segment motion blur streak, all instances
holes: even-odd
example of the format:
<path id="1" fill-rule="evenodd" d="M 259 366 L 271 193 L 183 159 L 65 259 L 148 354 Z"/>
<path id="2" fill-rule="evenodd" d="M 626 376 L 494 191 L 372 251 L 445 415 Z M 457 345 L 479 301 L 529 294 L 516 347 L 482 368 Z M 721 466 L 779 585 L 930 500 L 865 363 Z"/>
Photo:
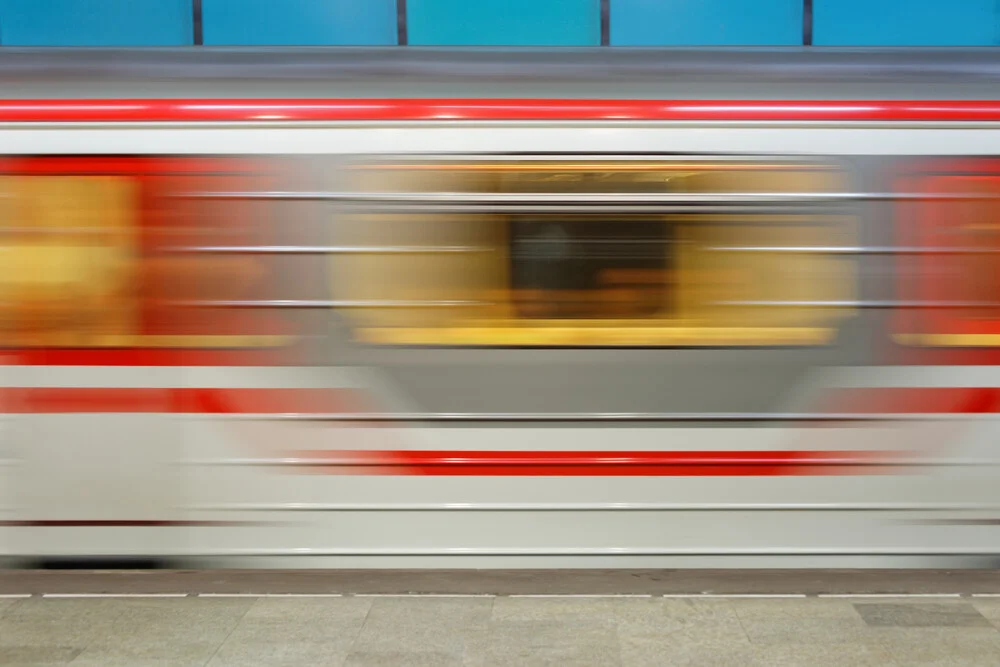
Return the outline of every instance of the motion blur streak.
<path id="1" fill-rule="evenodd" d="M 663 100 L 561 99 L 304 99 L 295 100 L 239 99 L 219 99 L 194 102 L 178 100 L 112 100 L 99 102 L 62 100 L 0 101 L 0 122 L 145 122 L 352 121 L 517 120 L 575 121 L 859 121 L 934 121 L 941 122 L 1000 121 L 1000 102 L 981 100 L 946 102 L 909 100 L 852 101 L 773 100 L 667 101 Z"/>
<path id="2" fill-rule="evenodd" d="M 108 99 L 79 99 L 61 92 L 70 82 L 13 82 L 0 108 L 0 196 L 0 553 L 10 564 L 56 557 L 157 559 L 226 567 L 570 567 L 982 565 L 959 556 L 1000 554 L 996 523 L 1000 394 L 1000 225 L 1000 104 L 982 95 L 984 78 L 1000 82 L 998 56 L 978 53 L 951 58 L 948 82 L 929 70 L 898 78 L 872 67 L 820 68 L 821 90 L 762 69 L 760 93 L 741 64 L 662 89 L 623 64 L 620 79 L 636 99 L 610 99 L 587 82 L 553 74 L 541 97 L 499 60 L 480 83 L 404 67 L 396 84 L 338 78 L 339 99 L 313 99 L 279 67 L 254 71 L 251 83 L 221 81 L 211 100 L 191 95 L 218 74 L 196 54 L 169 80 L 103 79 Z M 615 74 L 615 55 L 604 55 L 602 73 Z"/>

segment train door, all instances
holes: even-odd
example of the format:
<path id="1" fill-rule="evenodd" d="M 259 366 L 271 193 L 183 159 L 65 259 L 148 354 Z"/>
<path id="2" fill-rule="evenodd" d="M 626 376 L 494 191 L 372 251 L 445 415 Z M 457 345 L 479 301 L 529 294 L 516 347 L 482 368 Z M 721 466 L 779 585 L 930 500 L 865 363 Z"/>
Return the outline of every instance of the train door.
<path id="1" fill-rule="evenodd" d="M 264 176 L 261 168 L 242 160 L 92 157 L 40 157 L 9 160 L 0 181 L 3 192 L 0 291 L 2 344 L 5 350 L 4 382 L 10 469 L 7 554 L 46 560 L 80 556 L 142 559 L 175 551 L 184 538 L 181 415 L 190 399 L 185 368 L 269 362 L 267 355 L 281 348 L 288 332 L 259 312 L 233 311 L 226 302 L 253 296 L 267 280 L 266 272 L 252 259 L 188 253 L 186 245 L 240 245 L 263 231 L 264 222 L 251 211 L 197 201 L 198 188 L 233 189 Z"/>

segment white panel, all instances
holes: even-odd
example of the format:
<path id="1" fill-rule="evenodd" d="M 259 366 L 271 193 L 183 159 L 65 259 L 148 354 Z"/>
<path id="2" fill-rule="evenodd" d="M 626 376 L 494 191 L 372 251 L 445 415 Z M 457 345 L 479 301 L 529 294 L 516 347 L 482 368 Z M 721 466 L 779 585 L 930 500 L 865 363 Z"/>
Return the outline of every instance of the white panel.
<path id="1" fill-rule="evenodd" d="M 177 515 L 180 472 L 177 466 L 177 439 L 176 418 L 169 415 L 127 414 L 37 414 L 22 416 L 24 429 L 19 431 L 18 451 L 21 462 L 17 479 L 17 519 L 29 521 L 169 521 Z M 156 554 L 171 548 L 165 531 L 151 528 L 29 528 L 18 528 L 12 549 L 20 554 Z"/>
<path id="2" fill-rule="evenodd" d="M 37 366 L 12 367 L 15 371 L 9 375 L 0 377 L 1 387 L 44 388 L 164 388 L 179 386 L 182 375 L 180 369 L 166 366 L 145 367 L 137 366 Z"/>
<path id="3" fill-rule="evenodd" d="M 952 388 L 975 387 L 1000 387 L 1000 366 L 971 366 L 871 366 L 816 369 L 815 373 L 823 384 L 828 387 L 896 388 L 903 387 Z"/>
<path id="4" fill-rule="evenodd" d="M 6 154 L 133 154 L 140 153 L 195 154 L 312 154 L 436 152 L 503 152 L 520 151 L 547 152 L 686 152 L 818 154 L 835 155 L 980 155 L 1000 153 L 1000 130 L 991 128 L 926 126 L 873 128 L 788 125 L 735 126 L 695 125 L 568 127 L 563 124 L 506 125 L 436 124 L 416 127 L 353 126 L 327 127 L 320 125 L 279 126 L 131 124 L 127 126 L 49 126 L 37 125 L 0 128 L 0 144 Z"/>
<path id="5" fill-rule="evenodd" d="M 21 423 L 17 416 L 9 412 L 9 397 L 6 392 L 0 391 L 0 522 L 7 522 L 16 519 L 15 503 L 17 499 L 13 481 L 18 477 L 20 464 L 15 446 L 14 436 Z M 0 523 L 0 557 L 12 553 L 12 531 L 6 523 Z M 0 388 L 7 382 L 15 382 L 20 374 L 16 368 L 5 364 L 7 360 L 0 356 Z"/>
<path id="6" fill-rule="evenodd" d="M 995 492 L 996 468 L 964 466 L 865 476 L 663 477 L 488 477 L 338 476 L 297 469 L 236 465 L 188 466 L 190 517 L 202 520 L 252 522 L 256 525 L 190 530 L 190 548 L 179 555 L 228 555 L 227 565 L 298 567 L 664 567 L 832 565 L 849 556 L 883 551 L 898 554 L 892 559 L 867 558 L 850 562 L 852 566 L 927 566 L 933 561 L 917 555 L 928 551 L 954 555 L 948 563 L 958 562 L 958 552 L 972 552 L 983 558 L 1000 551 L 1000 535 L 977 526 L 927 525 L 926 519 L 990 516 L 1000 504 Z M 310 426 L 318 445 L 327 437 L 325 449 L 365 447 L 364 438 L 387 437 L 390 430 L 400 439 L 426 446 L 495 449 L 531 448 L 558 449 L 745 449 L 773 447 L 787 431 L 775 428 L 628 429 L 347 429 Z M 222 422 L 187 421 L 186 454 L 198 458 L 216 457 L 220 462 L 247 455 L 247 443 Z M 864 448 L 859 429 L 824 429 L 835 440 L 817 442 L 818 429 L 795 429 L 812 447 Z M 400 511 L 401 507 L 450 503 L 532 505 L 534 509 L 493 511 L 439 510 Z M 559 509 L 571 504 L 673 503 L 679 507 L 665 511 Z M 744 504 L 829 504 L 825 511 L 769 511 L 737 509 Z M 293 504 L 391 506 L 382 511 L 300 510 Z M 851 511 L 835 507 L 881 504 L 907 506 L 901 511 Z M 899 445 L 897 434 L 874 428 L 874 447 Z M 990 504 L 994 509 L 933 511 L 931 507 Z M 301 442 L 270 436 L 260 442 L 296 448 Z M 252 554 L 289 556 L 273 560 L 239 560 Z M 717 508 L 686 512 L 680 506 L 700 503 Z M 724 553 L 759 555 L 725 561 Z M 840 554 L 826 559 L 808 555 L 814 551 Z M 697 552 L 703 556 L 670 555 Z M 959 459 L 963 451 L 948 451 Z"/>

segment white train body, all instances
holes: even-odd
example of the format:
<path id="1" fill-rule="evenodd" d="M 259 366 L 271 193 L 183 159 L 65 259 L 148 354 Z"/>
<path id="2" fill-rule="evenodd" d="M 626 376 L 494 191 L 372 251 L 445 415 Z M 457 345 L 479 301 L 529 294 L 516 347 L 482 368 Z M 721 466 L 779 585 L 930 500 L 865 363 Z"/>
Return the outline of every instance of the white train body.
<path id="1" fill-rule="evenodd" d="M 205 77 L 173 82 L 170 94 L 135 82 L 56 100 L 70 79 L 51 82 L 43 95 L 22 80 L 0 103 L 4 242 L 3 465 L 0 469 L 0 552 L 12 563 L 131 558 L 228 567 L 736 567 L 983 565 L 1000 553 L 997 435 L 1000 398 L 1000 290 L 988 275 L 1000 202 L 1000 103 L 977 100 L 992 81 L 969 55 L 941 56 L 942 68 L 892 82 L 871 53 L 839 65 L 839 83 L 796 96 L 796 76 L 762 70 L 759 90 L 747 93 L 753 64 L 736 66 L 714 95 L 689 56 L 690 92 L 668 77 L 664 93 L 621 63 L 622 92 L 591 93 L 600 82 L 525 83 L 487 99 L 461 76 L 424 75 L 428 99 L 393 99 L 362 83 L 333 100 L 312 80 L 313 99 L 294 99 L 277 67 L 269 89 L 245 83 L 207 96 Z M 537 239 L 553 223 L 570 235 L 570 256 Z"/>

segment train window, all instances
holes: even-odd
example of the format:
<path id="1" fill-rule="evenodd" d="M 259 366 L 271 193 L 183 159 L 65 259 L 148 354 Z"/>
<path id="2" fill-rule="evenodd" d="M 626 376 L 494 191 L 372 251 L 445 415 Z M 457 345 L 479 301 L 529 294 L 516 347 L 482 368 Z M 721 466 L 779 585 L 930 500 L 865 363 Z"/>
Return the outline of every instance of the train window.
<path id="1" fill-rule="evenodd" d="M 262 167 L 224 161 L 216 167 L 229 173 L 212 172 L 196 161 L 191 167 L 196 173 L 160 173 L 146 181 L 148 200 L 153 204 L 148 212 L 141 277 L 143 316 L 142 345 L 157 347 L 255 348 L 284 346 L 291 342 L 291 314 L 277 312 L 265 304 L 278 298 L 301 295 L 302 290 L 288 284 L 288 275 L 295 275 L 294 257 L 269 255 L 253 249 L 276 245 L 273 203 L 233 198 L 201 197 L 221 192 L 255 192 L 269 189 Z"/>
<path id="2" fill-rule="evenodd" d="M 264 347 L 287 344 L 288 336 L 259 312 L 235 312 L 230 308 L 212 308 L 200 302 L 253 298 L 268 277 L 259 257 L 222 256 L 196 251 L 207 246 L 248 246 L 247 230 L 259 230 L 259 214 L 232 208 L 246 203 L 223 204 L 189 199 L 179 195 L 206 190 L 247 189 L 246 178 L 211 173 L 212 165 L 193 160 L 130 158 L 50 158 L 12 159 L 0 180 L 0 257 L 4 268 L 0 276 L 0 345 L 19 348 L 195 348 Z"/>
<path id="3" fill-rule="evenodd" d="M 5 225 L 2 247 L 4 270 L 0 275 L 0 299 L 4 304 L 4 329 L 11 344 L 57 346 L 126 345 L 133 330 L 136 311 L 128 296 L 132 281 L 131 268 L 137 249 L 134 184 L 128 179 L 114 176 L 10 176 L 0 184 L 9 195 L 3 201 Z"/>
<path id="4" fill-rule="evenodd" d="M 803 162 L 722 160 L 460 161 L 426 159 L 357 164 L 348 171 L 353 203 L 335 213 L 336 246 L 354 249 L 333 259 L 334 290 L 361 340 L 387 344 L 519 346 L 626 346 L 817 345 L 831 340 L 852 296 L 854 271 L 850 258 L 801 250 L 852 244 L 852 216 L 829 201 L 817 207 L 823 193 L 844 192 L 841 172 L 829 165 Z"/>
<path id="5" fill-rule="evenodd" d="M 901 257 L 899 275 L 901 299 L 905 304 L 896 315 L 896 341 L 906 344 L 936 347 L 991 347 L 1000 345 L 1000 227 L 997 222 L 1000 211 L 1000 163 L 991 160 L 938 161 L 906 175 L 900 181 L 898 188 L 919 197 L 898 202 L 898 233 L 903 247 L 911 247 L 916 250 Z"/>
<path id="6" fill-rule="evenodd" d="M 672 245 L 667 242 L 669 226 L 652 219 L 583 220 L 546 217 L 512 216 L 510 223 L 510 284 L 512 304 L 519 318 L 575 318 L 652 317 L 666 307 L 669 299 L 667 271 L 672 264 Z"/>

